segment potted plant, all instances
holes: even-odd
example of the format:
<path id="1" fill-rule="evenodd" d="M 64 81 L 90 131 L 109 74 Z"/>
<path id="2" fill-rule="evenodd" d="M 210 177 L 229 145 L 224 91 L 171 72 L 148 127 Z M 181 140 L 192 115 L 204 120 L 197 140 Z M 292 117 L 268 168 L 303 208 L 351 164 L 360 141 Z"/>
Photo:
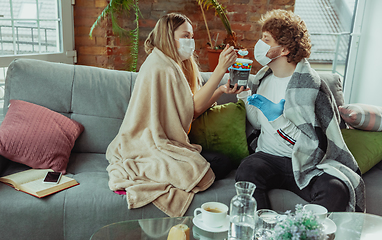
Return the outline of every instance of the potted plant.
<path id="1" fill-rule="evenodd" d="M 140 12 L 138 5 L 138 0 L 110 0 L 109 4 L 105 7 L 92 26 L 90 30 L 89 36 L 92 37 L 93 30 L 108 16 L 111 21 L 112 29 L 113 33 L 120 37 L 122 39 L 126 39 L 130 40 L 130 57 L 128 66 L 126 70 L 131 71 L 136 71 L 137 67 L 138 57 L 139 31 L 139 23 L 138 23 Z M 136 27 L 132 30 L 127 30 L 121 27 L 118 22 L 118 16 L 125 14 L 130 14 L 132 10 L 135 16 L 134 23 Z"/>
<path id="2" fill-rule="evenodd" d="M 293 213 L 287 210 L 285 218 L 280 219 L 276 225 L 273 232 L 271 239 L 284 240 L 326 240 L 329 239 L 324 230 L 324 226 L 323 225 L 312 212 L 304 210 L 302 204 L 297 204 L 295 208 L 297 210 Z"/>
<path id="3" fill-rule="evenodd" d="M 226 14 L 226 8 L 216 0 L 196 0 L 200 6 L 202 14 L 207 31 L 209 39 L 208 45 L 210 46 L 208 50 L 209 63 L 211 72 L 216 67 L 220 53 L 224 47 L 228 44 L 235 47 L 235 49 L 242 48 L 237 41 L 236 33 L 232 29 L 230 23 Z M 212 6 L 215 10 L 215 14 L 220 18 L 227 33 L 224 39 L 222 44 L 216 45 L 216 43 L 213 43 L 210 34 L 203 7 L 204 8 L 208 9 Z"/>

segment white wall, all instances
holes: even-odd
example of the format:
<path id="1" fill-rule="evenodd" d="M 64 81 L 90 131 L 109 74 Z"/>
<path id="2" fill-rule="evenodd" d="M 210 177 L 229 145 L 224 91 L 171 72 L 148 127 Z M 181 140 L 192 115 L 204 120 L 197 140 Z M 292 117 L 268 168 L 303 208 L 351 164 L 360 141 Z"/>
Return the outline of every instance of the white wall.
<path id="1" fill-rule="evenodd" d="M 350 89 L 350 95 L 346 94 L 350 98 L 344 100 L 349 103 L 361 103 L 382 106 L 382 12 L 382 0 L 366 0 L 365 10 L 363 16 L 360 41 L 356 61 L 353 82 L 351 87 L 346 85 L 346 79 L 345 82 L 345 91 Z"/>

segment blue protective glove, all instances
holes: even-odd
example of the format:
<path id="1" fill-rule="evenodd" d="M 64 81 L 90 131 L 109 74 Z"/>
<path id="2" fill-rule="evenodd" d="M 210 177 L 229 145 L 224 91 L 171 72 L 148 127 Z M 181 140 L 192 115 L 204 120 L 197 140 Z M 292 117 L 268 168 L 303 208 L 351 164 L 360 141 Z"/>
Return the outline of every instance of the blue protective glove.
<path id="1" fill-rule="evenodd" d="M 276 119 L 281 115 L 282 115 L 284 109 L 285 99 L 281 99 L 279 103 L 277 104 L 274 103 L 263 96 L 258 94 L 252 94 L 254 95 L 248 97 L 247 99 L 248 103 L 260 109 L 268 120 L 268 121 L 272 121 Z"/>

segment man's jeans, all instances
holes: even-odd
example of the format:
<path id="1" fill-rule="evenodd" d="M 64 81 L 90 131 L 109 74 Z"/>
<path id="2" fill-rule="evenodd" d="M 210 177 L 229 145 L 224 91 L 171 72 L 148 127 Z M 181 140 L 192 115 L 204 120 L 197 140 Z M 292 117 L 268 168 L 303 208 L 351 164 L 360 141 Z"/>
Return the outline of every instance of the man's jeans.
<path id="1" fill-rule="evenodd" d="M 350 195 L 347 187 L 342 181 L 337 178 L 325 173 L 312 179 L 308 186 L 300 190 L 295 181 L 292 168 L 292 163 L 290 158 L 271 155 L 263 152 L 256 152 L 242 160 L 236 174 L 236 181 L 247 181 L 252 182 L 256 185 L 256 189 L 254 195 L 258 205 L 258 209 L 271 209 L 271 207 L 267 192 L 272 189 L 285 189 L 293 192 L 308 202 L 318 204 L 324 206 L 330 211 L 345 211 L 346 207 L 349 203 Z"/>

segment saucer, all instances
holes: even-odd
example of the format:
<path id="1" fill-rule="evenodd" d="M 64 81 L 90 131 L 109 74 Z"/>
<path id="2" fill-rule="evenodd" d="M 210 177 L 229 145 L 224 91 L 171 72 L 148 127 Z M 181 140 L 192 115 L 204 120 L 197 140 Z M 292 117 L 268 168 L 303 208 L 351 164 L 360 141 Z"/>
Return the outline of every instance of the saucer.
<path id="1" fill-rule="evenodd" d="M 230 219 L 228 215 L 227 216 L 224 225 L 220 227 L 212 227 L 204 225 L 202 218 L 201 213 L 199 214 L 193 218 L 193 221 L 194 225 L 201 229 L 205 231 L 212 232 L 221 232 L 228 231 L 229 227 L 229 219 Z"/>
<path id="2" fill-rule="evenodd" d="M 323 229 L 326 234 L 328 235 L 336 232 L 337 228 L 336 224 L 330 219 L 329 218 L 325 218 L 327 219 L 323 220 L 322 224 L 323 224 L 324 229 Z"/>

